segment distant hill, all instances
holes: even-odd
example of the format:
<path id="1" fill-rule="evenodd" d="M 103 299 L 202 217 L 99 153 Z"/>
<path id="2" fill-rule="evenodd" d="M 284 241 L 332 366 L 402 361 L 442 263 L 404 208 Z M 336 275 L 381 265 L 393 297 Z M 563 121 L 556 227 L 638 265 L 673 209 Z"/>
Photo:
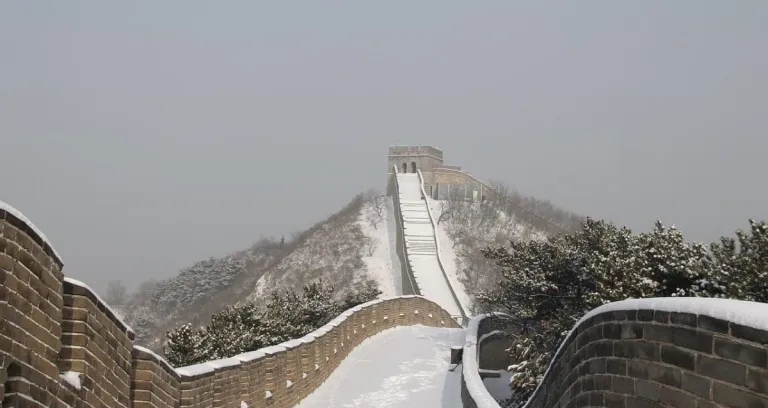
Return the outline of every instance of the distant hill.
<path id="1" fill-rule="evenodd" d="M 340 293 L 354 286 L 374 281 L 386 297 L 399 293 L 399 262 L 393 265 L 388 224 L 391 220 L 392 200 L 371 193 L 358 195 L 341 210 L 305 231 L 284 240 L 262 239 L 246 249 L 221 257 L 210 257 L 181 270 L 176 277 L 157 282 L 145 282 L 118 310 L 136 332 L 138 342 L 159 351 L 166 330 L 188 322 L 198 324 L 206 322 L 211 315 L 229 305 L 246 301 L 260 302 L 276 288 L 299 288 L 310 281 L 319 278 L 333 285 Z"/>
<path id="2" fill-rule="evenodd" d="M 335 287 L 339 295 L 351 288 L 374 281 L 385 297 L 402 294 L 400 263 L 394 250 L 396 228 L 392 198 L 371 192 L 357 196 L 339 211 L 305 231 L 286 239 L 261 239 L 250 247 L 221 257 L 210 257 L 181 270 L 176 277 L 157 282 L 145 282 L 126 304 L 119 307 L 121 313 L 136 332 L 138 342 L 156 350 L 161 349 L 166 331 L 189 322 L 196 326 L 207 322 L 211 315 L 230 305 L 251 301 L 261 305 L 273 290 L 285 288 L 296 289 L 315 279 L 321 278 Z M 479 250 L 490 244 L 500 244 L 510 240 L 538 239 L 563 230 L 549 228 L 554 224 L 576 228 L 579 218 L 548 203 L 517 194 L 511 199 L 498 202 L 472 203 L 453 199 L 429 201 L 434 217 L 438 221 L 438 236 L 447 274 L 453 274 L 465 286 L 462 295 L 471 299 L 473 294 L 491 287 L 496 281 L 495 270 L 482 256 Z M 535 208 L 546 210 L 532 217 Z"/>

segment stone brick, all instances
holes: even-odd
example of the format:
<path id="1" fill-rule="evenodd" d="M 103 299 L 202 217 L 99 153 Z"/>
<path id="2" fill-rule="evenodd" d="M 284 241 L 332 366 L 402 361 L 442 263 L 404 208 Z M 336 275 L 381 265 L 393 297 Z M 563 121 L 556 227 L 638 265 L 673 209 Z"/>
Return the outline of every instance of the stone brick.
<path id="1" fill-rule="evenodd" d="M 647 324 L 643 326 L 643 333 L 642 337 L 648 340 L 655 341 L 670 343 L 674 342 L 674 332 L 673 327 L 664 325 L 652 324 Z"/>
<path id="2" fill-rule="evenodd" d="M 645 380 L 638 380 L 640 379 L 634 381 L 634 396 L 640 397 L 649 400 L 654 401 L 658 401 L 660 397 L 660 385 L 654 382 Z"/>
<path id="3" fill-rule="evenodd" d="M 655 310 L 654 312 L 654 316 L 653 320 L 656 322 L 665 324 L 669 323 L 670 317 L 670 313 L 666 311 Z"/>
<path id="4" fill-rule="evenodd" d="M 626 408 L 664 408 L 659 403 L 645 399 L 640 397 L 632 396 L 626 396 Z"/>
<path id="5" fill-rule="evenodd" d="M 692 398 L 688 395 L 678 389 L 665 386 L 661 386 L 659 393 L 659 400 L 665 407 L 680 408 L 687 408 L 691 406 Z"/>
<path id="6" fill-rule="evenodd" d="M 607 323 L 602 326 L 603 331 L 602 336 L 605 339 L 620 339 L 622 330 L 621 325 L 617 323 Z"/>
<path id="7" fill-rule="evenodd" d="M 608 359 L 606 363 L 606 369 L 607 373 L 611 374 L 626 375 L 627 371 L 627 367 L 626 360 L 620 359 Z"/>
<path id="8" fill-rule="evenodd" d="M 734 337 L 765 345 L 768 345 L 768 332 L 763 330 L 753 328 L 746 326 L 740 325 L 735 323 L 731 323 L 731 335 Z"/>
<path id="9" fill-rule="evenodd" d="M 621 339 L 639 339 L 643 338 L 643 325 L 636 323 L 621 323 Z"/>
<path id="10" fill-rule="evenodd" d="M 698 315 L 689 313 L 672 312 L 670 315 L 670 323 L 676 325 L 686 326 L 694 328 L 698 327 Z"/>
<path id="11" fill-rule="evenodd" d="M 727 360 L 717 358 L 713 358 L 700 354 L 697 358 L 697 373 L 703 376 L 740 385 L 744 385 L 746 381 L 746 366 Z"/>
<path id="12" fill-rule="evenodd" d="M 768 394 L 768 371 L 755 369 L 753 368 L 748 368 L 747 373 L 746 386 L 752 390 L 764 395 Z"/>
<path id="13" fill-rule="evenodd" d="M 648 322 L 653 321 L 654 315 L 654 310 L 650 310 L 644 309 L 646 310 L 638 310 L 637 313 L 637 320 L 641 322 Z"/>
<path id="14" fill-rule="evenodd" d="M 635 341 L 634 344 L 634 358 L 645 360 L 656 361 L 660 361 L 660 347 L 658 343 L 655 343 L 643 341 Z"/>
<path id="15" fill-rule="evenodd" d="M 624 395 L 620 395 L 612 393 L 605 393 L 605 408 L 626 408 L 626 398 Z"/>
<path id="16" fill-rule="evenodd" d="M 594 375 L 594 390 L 612 390 L 612 377 L 608 375 Z"/>
<path id="17" fill-rule="evenodd" d="M 729 407 L 738 408 L 768 408 L 768 399 L 736 388 L 728 384 L 716 382 L 713 385 L 713 397 L 714 401 L 725 405 Z"/>
<path id="18" fill-rule="evenodd" d="M 693 350 L 712 354 L 713 349 L 713 336 L 708 333 L 682 327 L 674 327 L 674 343 L 675 345 Z"/>
<path id="19" fill-rule="evenodd" d="M 686 391 L 699 397 L 709 399 L 711 398 L 711 393 L 712 381 L 707 378 L 699 376 L 695 374 L 683 371 L 682 374 L 682 388 Z"/>
<path id="20" fill-rule="evenodd" d="M 719 319 L 704 315 L 699 315 L 698 320 L 698 327 L 705 330 L 709 331 L 714 332 L 725 334 L 729 333 L 729 322 L 721 319 Z"/>
<path id="21" fill-rule="evenodd" d="M 617 376 L 612 377 L 612 391 L 618 394 L 632 395 L 634 388 L 634 381 L 631 377 Z"/>
<path id="22" fill-rule="evenodd" d="M 681 388 L 682 384 L 682 373 L 679 368 L 663 365 L 651 362 L 643 363 L 638 361 L 637 364 L 630 364 L 630 375 L 635 372 L 645 378 L 659 383 Z"/>
<path id="23" fill-rule="evenodd" d="M 761 348 L 738 342 L 725 338 L 715 338 L 714 351 L 716 355 L 731 360 L 737 361 L 746 364 L 759 367 L 765 367 L 768 362 L 768 356 L 765 348 Z"/>
<path id="24" fill-rule="evenodd" d="M 660 357 L 662 362 L 692 371 L 695 370 L 695 353 L 669 345 L 662 345 Z"/>

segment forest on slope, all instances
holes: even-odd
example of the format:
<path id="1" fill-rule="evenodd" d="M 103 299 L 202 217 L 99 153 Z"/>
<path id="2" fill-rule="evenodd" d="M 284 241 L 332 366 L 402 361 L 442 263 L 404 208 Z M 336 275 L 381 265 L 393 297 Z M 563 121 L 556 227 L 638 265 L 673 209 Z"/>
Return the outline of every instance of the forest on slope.
<path id="1" fill-rule="evenodd" d="M 342 209 L 303 232 L 279 239 L 262 238 L 248 248 L 220 257 L 209 257 L 183 269 L 174 277 L 158 281 L 152 280 L 141 283 L 135 292 L 129 294 L 122 282 L 113 282 L 108 289 L 106 299 L 135 330 L 138 343 L 160 351 L 167 331 L 187 323 L 200 326 L 209 321 L 212 315 L 233 305 L 249 302 L 264 303 L 274 289 L 296 289 L 318 279 L 335 288 L 338 297 L 342 297 L 348 291 L 373 285 L 384 289 L 389 296 L 393 294 L 395 285 L 378 271 L 369 272 L 368 268 L 383 261 L 371 262 L 372 254 L 379 258 L 389 255 L 389 242 L 385 239 L 372 240 L 363 233 L 374 225 L 379 230 L 387 231 L 386 199 L 372 191 L 356 196 Z"/>

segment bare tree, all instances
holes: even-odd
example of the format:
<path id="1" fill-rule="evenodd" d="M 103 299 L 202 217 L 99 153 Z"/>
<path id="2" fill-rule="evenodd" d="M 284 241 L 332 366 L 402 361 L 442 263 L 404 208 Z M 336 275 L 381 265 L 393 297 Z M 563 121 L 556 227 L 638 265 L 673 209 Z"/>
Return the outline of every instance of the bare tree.
<path id="1" fill-rule="evenodd" d="M 367 237 L 365 240 L 365 246 L 366 252 L 369 257 L 373 256 L 380 242 L 379 238 Z"/>
<path id="2" fill-rule="evenodd" d="M 108 284 L 105 301 L 112 306 L 118 306 L 125 305 L 128 299 L 127 289 L 123 282 L 119 280 L 113 280 Z"/>
<path id="3" fill-rule="evenodd" d="M 153 279 L 149 279 L 141 283 L 135 293 L 133 297 L 136 304 L 142 304 L 149 301 L 152 297 L 154 293 L 157 288 L 158 284 L 157 280 Z"/>
<path id="4" fill-rule="evenodd" d="M 464 222 L 469 204 L 465 194 L 465 190 L 463 185 L 452 185 L 446 198 L 440 201 L 440 215 L 437 222 L 438 224 L 442 221 L 452 219 L 456 222 Z"/>
<path id="5" fill-rule="evenodd" d="M 369 190 L 366 196 L 368 197 L 367 199 L 370 208 L 367 213 L 366 218 L 368 222 L 374 229 L 378 229 L 378 224 L 384 219 L 384 215 L 386 207 L 386 197 L 378 194 L 376 190 Z"/>

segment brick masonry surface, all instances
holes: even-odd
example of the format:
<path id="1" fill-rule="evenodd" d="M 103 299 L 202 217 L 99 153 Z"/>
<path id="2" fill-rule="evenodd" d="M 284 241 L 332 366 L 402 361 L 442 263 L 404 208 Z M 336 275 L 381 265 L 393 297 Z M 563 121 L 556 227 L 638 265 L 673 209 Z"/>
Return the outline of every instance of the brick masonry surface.
<path id="1" fill-rule="evenodd" d="M 133 344 L 133 333 L 89 287 L 64 277 L 61 262 L 49 244 L 31 227 L 11 213 L 0 208 L 0 381 L 5 385 L 0 392 L 3 407 L 156 407 L 171 408 L 194 407 L 224 407 L 239 408 L 243 400 L 250 407 L 291 407 L 322 384 L 352 349 L 365 339 L 391 327 L 418 324 L 441 327 L 458 327 L 454 320 L 436 304 L 421 297 L 407 296 L 365 304 L 346 312 L 339 318 L 307 337 L 232 358 L 208 362 L 199 375 L 189 375 L 172 368 L 159 356 Z M 76 389 L 59 375 L 68 371 L 79 373 L 80 387 Z"/>
<path id="2" fill-rule="evenodd" d="M 669 312 L 654 310 L 630 310 L 601 313 L 583 322 L 567 340 L 542 384 L 529 402 L 528 408 L 561 407 L 741 407 L 745 408 L 768 407 L 768 332 L 699 314 Z"/>

